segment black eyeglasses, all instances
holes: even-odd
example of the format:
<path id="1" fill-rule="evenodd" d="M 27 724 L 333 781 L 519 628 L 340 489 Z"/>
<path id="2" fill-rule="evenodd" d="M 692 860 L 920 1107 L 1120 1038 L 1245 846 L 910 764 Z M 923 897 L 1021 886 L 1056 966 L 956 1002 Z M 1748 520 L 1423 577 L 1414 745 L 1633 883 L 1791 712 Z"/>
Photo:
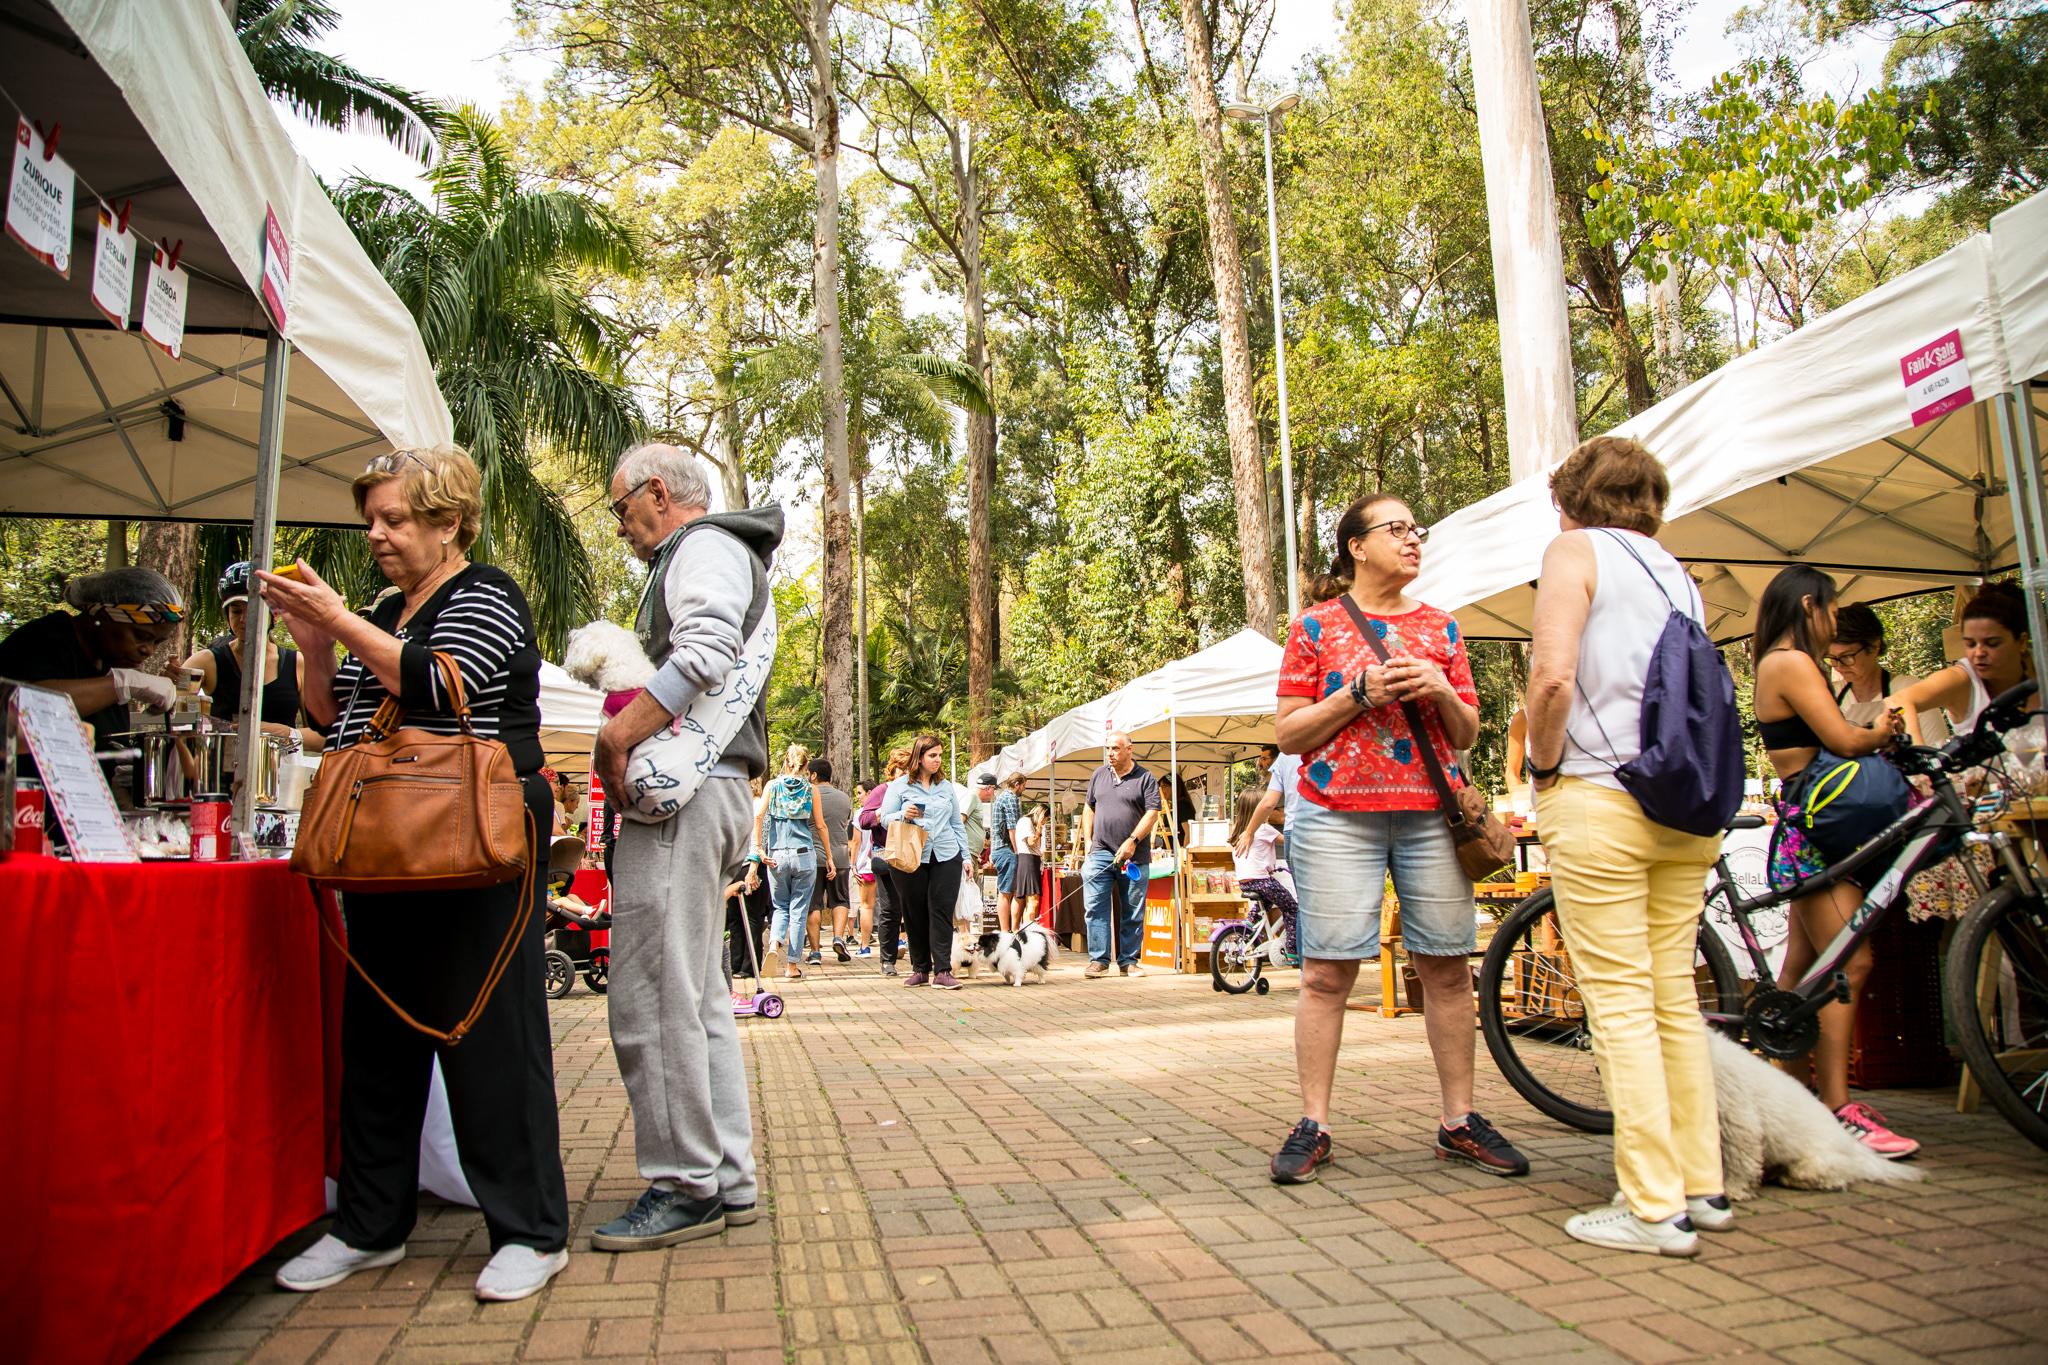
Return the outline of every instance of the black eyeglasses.
<path id="1" fill-rule="evenodd" d="M 1384 528 L 1389 530 L 1394 539 L 1398 541 L 1405 540 L 1412 534 L 1419 543 L 1425 543 L 1429 537 L 1430 528 L 1422 524 L 1404 521 L 1390 521 L 1369 526 L 1362 532 L 1361 536 L 1369 535 L 1375 530 Z"/>
<path id="2" fill-rule="evenodd" d="M 1867 646 L 1859 645 L 1846 651 L 1839 653 L 1830 653 L 1830 662 L 1838 667 L 1851 665 L 1854 661 L 1868 652 Z"/>
<path id="3" fill-rule="evenodd" d="M 632 487 L 620 498 L 610 504 L 610 511 L 616 521 L 623 525 L 626 506 L 635 495 L 653 481 L 653 475 Z"/>

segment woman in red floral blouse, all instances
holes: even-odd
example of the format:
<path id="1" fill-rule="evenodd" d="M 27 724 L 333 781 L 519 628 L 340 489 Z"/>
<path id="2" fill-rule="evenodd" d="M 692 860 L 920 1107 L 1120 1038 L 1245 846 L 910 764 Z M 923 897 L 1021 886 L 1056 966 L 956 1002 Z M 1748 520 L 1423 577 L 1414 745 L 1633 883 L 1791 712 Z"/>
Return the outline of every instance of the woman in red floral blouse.
<path id="1" fill-rule="evenodd" d="M 1423 984 L 1427 1028 L 1443 1101 L 1436 1153 L 1499 1175 L 1524 1175 L 1529 1163 L 1471 1107 L 1474 1020 L 1469 958 L 1475 947 L 1474 900 L 1417 745 L 1429 743 L 1452 784 L 1463 784 L 1456 752 L 1473 744 L 1480 724 L 1470 666 L 1455 618 L 1404 593 L 1418 574 L 1427 533 L 1400 498 L 1370 493 L 1347 507 L 1336 528 L 1337 555 L 1312 592 L 1315 602 L 1292 625 L 1279 675 L 1276 729 L 1281 750 L 1302 756 L 1298 807 L 1287 850 L 1297 887 L 1303 977 L 1294 1038 L 1305 1113 L 1272 1161 L 1272 1177 L 1283 1184 L 1310 1181 L 1331 1153 L 1328 1111 L 1347 998 L 1363 961 L 1378 957 L 1382 891 L 1390 874 L 1401 905 L 1403 942 Z M 1383 664 L 1360 630 L 1370 630 L 1389 656 Z M 1422 722 L 1418 736 L 1402 703 L 1412 703 Z"/>

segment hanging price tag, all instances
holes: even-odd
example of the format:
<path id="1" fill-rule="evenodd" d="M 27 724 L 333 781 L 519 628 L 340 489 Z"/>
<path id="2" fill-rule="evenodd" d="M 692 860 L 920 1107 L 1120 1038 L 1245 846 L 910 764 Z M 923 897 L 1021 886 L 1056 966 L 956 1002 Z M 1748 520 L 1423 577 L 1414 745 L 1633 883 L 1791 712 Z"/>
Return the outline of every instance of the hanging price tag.
<path id="1" fill-rule="evenodd" d="M 6 232 L 40 260 L 68 278 L 75 179 L 72 169 L 62 158 L 47 154 L 44 139 L 26 117 L 18 119 L 11 182 L 5 217 Z"/>
<path id="2" fill-rule="evenodd" d="M 262 252 L 261 297 L 280 334 L 287 332 L 287 311 L 290 289 L 290 247 L 273 210 L 266 204 L 266 218 Z"/>
<path id="3" fill-rule="evenodd" d="M 92 299 L 96 307 L 116 326 L 125 330 L 128 326 L 134 268 L 135 238 L 111 213 L 102 207 L 99 212 L 92 284 Z"/>
<path id="4" fill-rule="evenodd" d="M 142 312 L 141 326 L 144 335 L 176 360 L 181 356 L 186 307 L 186 292 L 189 275 L 176 265 L 176 251 L 167 259 L 162 249 L 155 249 L 152 255 Z"/>

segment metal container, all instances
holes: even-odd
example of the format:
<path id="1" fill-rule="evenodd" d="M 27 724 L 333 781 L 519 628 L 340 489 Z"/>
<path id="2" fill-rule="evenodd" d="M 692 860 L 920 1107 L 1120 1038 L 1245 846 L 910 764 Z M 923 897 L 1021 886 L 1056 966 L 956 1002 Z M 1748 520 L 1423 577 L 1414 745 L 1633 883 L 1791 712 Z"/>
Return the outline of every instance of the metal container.
<path id="1" fill-rule="evenodd" d="M 140 731 L 123 737 L 140 750 L 141 756 L 133 766 L 132 794 L 136 805 L 188 804 L 196 794 L 229 791 L 234 749 L 237 737 L 232 731 L 191 731 Z"/>
<path id="2" fill-rule="evenodd" d="M 260 735 L 254 757 L 256 769 L 251 803 L 254 808 L 295 809 L 304 792 L 304 780 L 292 781 L 290 772 L 300 748 L 297 738 L 271 735 Z M 296 794 L 290 789 L 296 785 Z"/>

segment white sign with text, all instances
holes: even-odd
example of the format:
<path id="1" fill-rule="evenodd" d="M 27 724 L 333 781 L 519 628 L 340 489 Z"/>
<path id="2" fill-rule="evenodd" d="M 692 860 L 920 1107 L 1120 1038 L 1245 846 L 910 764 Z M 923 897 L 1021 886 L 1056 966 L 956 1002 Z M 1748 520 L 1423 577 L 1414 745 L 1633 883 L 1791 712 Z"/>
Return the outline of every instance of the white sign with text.
<path id="1" fill-rule="evenodd" d="M 187 272 L 169 262 L 160 248 L 153 251 L 142 311 L 142 332 L 175 360 L 181 357 L 186 308 Z"/>
<path id="2" fill-rule="evenodd" d="M 5 216 L 5 231 L 39 260 L 68 278 L 75 185 L 73 170 L 61 157 L 46 156 L 44 140 L 27 118 L 18 118 L 11 183 Z"/>
<path id="3" fill-rule="evenodd" d="M 103 207 L 99 210 L 92 284 L 92 299 L 98 310 L 123 331 L 128 327 L 134 269 L 135 237 Z"/>

